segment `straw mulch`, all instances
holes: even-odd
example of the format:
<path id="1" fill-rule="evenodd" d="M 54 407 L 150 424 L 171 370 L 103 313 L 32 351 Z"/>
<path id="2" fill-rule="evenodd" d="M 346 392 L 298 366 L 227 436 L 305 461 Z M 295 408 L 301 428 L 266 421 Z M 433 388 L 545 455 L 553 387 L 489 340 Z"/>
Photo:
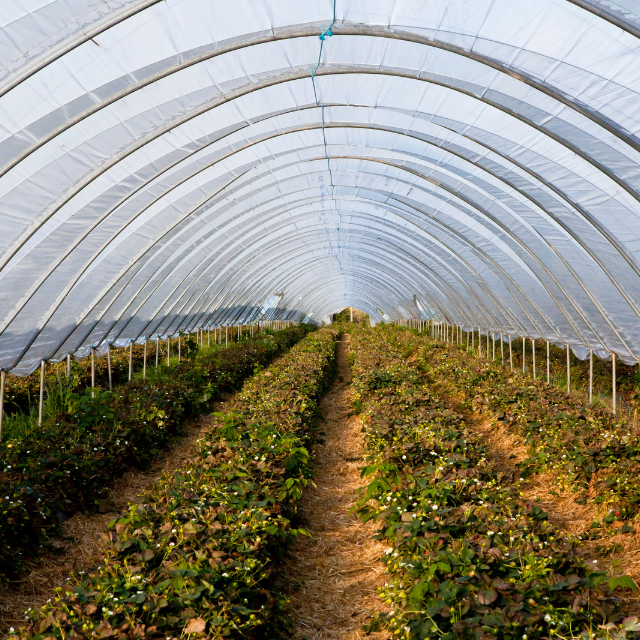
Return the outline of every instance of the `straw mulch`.
<path id="1" fill-rule="evenodd" d="M 548 514 L 549 520 L 568 533 L 575 536 L 582 536 L 590 530 L 592 522 L 605 516 L 608 512 L 592 502 L 585 505 L 576 504 L 574 493 L 565 491 L 561 492 L 552 474 L 541 474 L 532 478 L 523 488 L 524 498 L 530 500 L 539 499 L 541 506 Z M 612 562 L 615 558 L 620 561 L 620 566 L 612 571 L 614 575 L 628 574 L 640 588 L 640 532 L 628 534 L 618 534 L 584 542 L 580 554 L 597 570 L 610 572 Z M 516 471 L 515 465 L 527 457 L 526 448 L 521 439 L 508 432 L 506 428 L 493 420 L 476 416 L 467 423 L 488 445 L 490 460 L 501 470 Z M 627 591 L 621 598 L 631 614 L 640 615 L 640 592 L 634 595 Z M 596 547 L 608 547 L 614 544 L 620 544 L 623 550 L 604 557 L 597 552 Z M 589 492 L 592 498 L 595 494 L 593 489 Z M 636 530 L 640 528 L 635 522 Z"/>
<path id="2" fill-rule="evenodd" d="M 302 501 L 302 511 L 312 538 L 299 537 L 285 567 L 286 578 L 299 588 L 292 590 L 291 599 L 296 621 L 296 638 L 309 640 L 334 639 L 353 640 L 366 637 L 360 626 L 370 621 L 372 612 L 385 610 L 377 591 L 384 583 L 384 569 L 380 559 L 386 548 L 381 542 L 371 539 L 377 527 L 372 522 L 364 525 L 349 513 L 356 500 L 356 490 L 363 485 L 360 475 L 364 450 L 361 420 L 356 416 L 350 416 L 350 400 L 347 334 L 339 345 L 338 363 L 343 382 L 337 382 L 322 402 L 324 441 L 314 447 L 315 463 L 314 487 L 309 486 Z M 376 633 L 367 637 L 375 639 L 387 638 L 388 634 Z"/>
<path id="3" fill-rule="evenodd" d="M 72 571 L 87 568 L 99 562 L 102 556 L 108 523 L 112 520 L 131 503 L 135 502 L 138 495 L 165 473 L 176 469 L 190 456 L 194 445 L 209 418 L 208 416 L 187 426 L 187 436 L 158 459 L 151 471 L 131 471 L 118 480 L 101 503 L 99 513 L 88 515 L 79 514 L 69 519 L 63 526 L 64 538 L 53 540 L 51 549 L 41 558 L 33 562 L 21 578 L 0 589 L 0 635 L 6 635 L 11 627 L 18 628 L 25 623 L 24 611 L 29 608 L 37 609 L 55 596 L 55 588 L 61 586 Z"/>

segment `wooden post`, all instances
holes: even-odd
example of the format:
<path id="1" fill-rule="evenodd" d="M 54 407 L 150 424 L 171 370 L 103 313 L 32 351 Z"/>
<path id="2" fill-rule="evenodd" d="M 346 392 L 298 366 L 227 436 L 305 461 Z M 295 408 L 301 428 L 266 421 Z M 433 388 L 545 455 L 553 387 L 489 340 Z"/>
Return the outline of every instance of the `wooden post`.
<path id="1" fill-rule="evenodd" d="M 590 349 L 590 353 L 589 374 L 589 403 L 591 404 L 592 402 L 593 384 L 593 351 L 594 350 Z"/>
<path id="2" fill-rule="evenodd" d="M 92 398 L 95 398 L 95 385 L 96 387 L 95 378 L 95 351 L 94 347 L 91 347 L 91 374 L 92 384 L 91 382 L 92 390 Z"/>
<path id="3" fill-rule="evenodd" d="M 133 342 L 130 342 L 129 357 L 129 365 L 128 376 L 128 380 L 131 381 L 132 377 L 132 360 Z"/>
<path id="4" fill-rule="evenodd" d="M 612 400 L 613 410 L 614 416 L 617 412 L 617 408 L 616 385 L 616 356 L 613 352 L 611 353 L 612 359 Z"/>
<path id="5" fill-rule="evenodd" d="M 0 443 L 2 440 L 3 425 L 4 415 L 4 404 L 5 388 L 6 376 L 6 372 L 4 369 L 0 371 Z"/>
<path id="6" fill-rule="evenodd" d="M 532 359 L 533 369 L 533 379 L 536 380 L 536 369 L 535 348 L 535 339 L 532 339 L 532 355 L 533 361 Z"/>
<path id="7" fill-rule="evenodd" d="M 566 350 L 567 370 L 567 393 L 570 393 L 570 348 L 567 342 L 566 346 Z"/>
<path id="8" fill-rule="evenodd" d="M 512 372 L 513 370 L 513 363 L 512 346 L 511 337 L 509 333 L 509 346 L 510 364 L 510 368 Z"/>
<path id="9" fill-rule="evenodd" d="M 112 386 L 112 375 L 111 358 L 110 345 L 108 345 L 107 357 L 108 361 L 108 375 L 109 391 L 111 392 L 113 391 Z"/>
<path id="10" fill-rule="evenodd" d="M 548 339 L 546 342 L 546 366 L 547 380 L 547 384 L 551 383 L 550 382 L 550 345 Z"/>
<path id="11" fill-rule="evenodd" d="M 143 367 L 143 380 L 146 379 L 146 375 L 147 357 L 147 342 L 145 338 L 144 346 Z"/>
<path id="12" fill-rule="evenodd" d="M 41 427 L 43 420 L 43 409 L 44 391 L 45 369 L 45 362 L 44 358 L 41 362 L 40 388 L 39 405 L 39 419 L 38 423 Z"/>

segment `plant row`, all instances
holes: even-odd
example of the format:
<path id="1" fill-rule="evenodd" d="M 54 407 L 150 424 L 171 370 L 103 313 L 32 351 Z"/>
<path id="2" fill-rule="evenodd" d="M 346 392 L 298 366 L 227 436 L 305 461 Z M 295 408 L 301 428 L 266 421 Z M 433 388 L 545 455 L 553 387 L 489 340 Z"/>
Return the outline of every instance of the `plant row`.
<path id="1" fill-rule="evenodd" d="M 272 574 L 278 557 L 298 532 L 296 502 L 311 473 L 309 446 L 318 415 L 318 401 L 335 363 L 337 332 L 325 328 L 306 337 L 267 370 L 250 379 L 223 414 L 216 414 L 216 423 L 198 443 L 198 451 L 184 467 L 164 477 L 142 495 L 140 502 L 110 524 L 110 543 L 103 562 L 94 569 L 73 575 L 51 603 L 29 616 L 28 625 L 17 634 L 23 639 L 67 638 L 174 638 L 192 633 L 209 638 L 281 638 L 290 624 L 285 598 L 272 590 Z"/>
<path id="2" fill-rule="evenodd" d="M 469 354 L 458 347 L 425 340 L 422 356 L 441 392 L 458 401 L 457 405 L 460 411 L 474 411 L 492 419 L 521 440 L 527 448 L 527 458 L 517 465 L 523 478 L 542 473 L 551 473 L 559 489 L 576 492 L 576 502 L 583 504 L 591 501 L 601 506 L 606 515 L 600 524 L 604 527 L 621 529 L 623 533 L 634 530 L 627 522 L 640 516 L 640 438 L 624 419 L 599 406 L 591 405 L 582 397 L 561 391 L 552 386 Z"/>
<path id="3" fill-rule="evenodd" d="M 273 335 L 263 334 L 224 350 L 205 352 L 197 357 L 194 349 L 191 359 L 151 372 L 147 379 L 128 382 L 112 393 L 88 390 L 83 393 L 68 392 L 66 400 L 67 409 L 22 439 L 0 443 L 0 579 L 11 579 L 22 568 L 26 559 L 37 554 L 60 532 L 60 525 L 73 514 L 99 509 L 99 502 L 115 479 L 131 467 L 146 468 L 161 449 L 182 433 L 186 420 L 197 416 L 209 408 L 223 390 L 236 387 L 256 370 L 268 364 L 273 358 L 305 336 L 310 328 L 302 326 L 284 330 Z"/>
<path id="4" fill-rule="evenodd" d="M 40 391 L 40 368 L 24 378 L 10 375 L 6 378 L 4 411 L 8 416 L 20 412 L 28 412 L 37 402 Z M 111 348 L 111 377 L 113 386 L 127 382 L 129 374 L 129 348 Z M 71 385 L 78 388 L 90 387 L 92 381 L 91 358 L 87 357 L 78 360 L 72 359 L 71 366 Z M 181 339 L 180 352 L 182 357 L 189 357 L 198 346 L 197 339 L 191 334 L 170 340 L 169 354 L 173 360 L 177 358 L 179 350 L 178 343 Z M 147 343 L 147 369 L 155 367 L 157 349 L 159 365 L 167 362 L 167 340 L 160 340 L 157 344 L 154 340 Z M 45 385 L 49 392 L 58 386 L 58 379 L 67 379 L 67 362 L 47 365 Z M 106 357 L 95 358 L 96 386 L 109 388 L 108 361 Z M 131 351 L 132 371 L 137 372 L 143 368 L 144 356 L 144 345 L 133 344 Z M 228 327 L 226 336 L 232 343 L 249 338 L 250 332 L 246 327 L 244 333 L 236 327 Z M 214 335 L 204 334 L 204 339 L 207 344 L 211 342 L 211 348 L 221 347 L 225 342 L 225 331 L 218 334 L 218 341 L 222 335 L 222 343 L 216 343 Z"/>
<path id="5" fill-rule="evenodd" d="M 376 618 L 370 630 L 386 626 L 393 637 L 461 639 L 624 638 L 637 638 L 640 625 L 635 618 L 625 618 L 612 590 L 629 585 L 629 577 L 610 578 L 579 556 L 580 540 L 563 536 L 549 521 L 538 503 L 523 500 L 520 480 L 495 469 L 488 463 L 486 446 L 470 433 L 463 417 L 436 393 L 429 373 L 417 353 L 425 342 L 409 332 L 394 329 L 352 333 L 354 397 L 363 413 L 368 455 L 363 474 L 371 479 L 359 502 L 358 514 L 363 520 L 376 519 L 382 524 L 378 536 L 390 545 L 384 560 L 390 580 L 380 593 L 393 610 Z"/>

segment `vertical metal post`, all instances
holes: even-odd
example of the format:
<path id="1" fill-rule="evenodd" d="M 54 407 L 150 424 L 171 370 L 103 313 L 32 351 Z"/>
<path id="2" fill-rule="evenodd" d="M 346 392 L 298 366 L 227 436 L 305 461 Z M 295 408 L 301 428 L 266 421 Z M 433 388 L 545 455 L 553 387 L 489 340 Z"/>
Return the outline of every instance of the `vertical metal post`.
<path id="1" fill-rule="evenodd" d="M 112 377 L 111 356 L 110 345 L 109 343 L 107 352 L 108 368 L 108 378 L 109 390 L 111 393 L 113 389 L 112 386 Z"/>
<path id="2" fill-rule="evenodd" d="M 549 385 L 550 381 L 550 345 L 548 339 L 546 342 L 546 364 L 547 382 Z"/>
<path id="3" fill-rule="evenodd" d="M 4 416 L 4 404 L 5 388 L 6 376 L 6 372 L 4 369 L 0 371 L 0 442 L 2 441 L 2 437 Z"/>
<path id="4" fill-rule="evenodd" d="M 509 348 L 510 364 L 510 368 L 512 372 L 513 370 L 513 361 L 512 346 L 511 337 L 509 333 Z"/>
<path id="5" fill-rule="evenodd" d="M 95 351 L 94 347 L 91 347 L 91 376 L 92 398 L 95 398 L 95 389 L 96 385 L 95 374 Z"/>
<path id="6" fill-rule="evenodd" d="M 470 340 L 469 331 L 467 331 L 467 343 L 466 348 L 467 346 L 467 353 L 469 350 L 469 344 Z"/>
<path id="7" fill-rule="evenodd" d="M 504 347 L 503 334 L 500 334 L 501 355 L 501 366 L 505 367 L 504 366 Z"/>
<path id="8" fill-rule="evenodd" d="M 45 360 L 41 360 L 40 390 L 39 403 L 39 419 L 38 423 L 41 427 L 43 420 L 43 409 L 44 391 L 45 369 Z"/>
<path id="9" fill-rule="evenodd" d="M 497 360 L 496 359 L 496 336 L 495 332 L 492 332 L 493 350 L 493 361 Z"/>
<path id="10" fill-rule="evenodd" d="M 171 365 L 170 364 L 170 339 L 168 336 L 167 341 L 167 366 Z"/>
<path id="11" fill-rule="evenodd" d="M 182 361 L 181 360 L 181 336 L 179 332 L 178 339 L 178 362 Z"/>
<path id="12" fill-rule="evenodd" d="M 146 375 L 147 355 L 147 342 L 145 339 L 144 346 L 143 367 L 143 380 L 146 379 Z"/>
<path id="13" fill-rule="evenodd" d="M 132 360 L 133 342 L 130 342 L 129 355 L 129 363 L 128 376 L 128 380 L 131 381 L 132 377 Z"/>
<path id="14" fill-rule="evenodd" d="M 535 344 L 535 339 L 532 339 L 532 355 L 533 361 L 532 359 L 533 369 L 533 379 L 536 380 L 536 373 Z"/>
<path id="15" fill-rule="evenodd" d="M 155 364 L 156 368 L 157 369 L 159 365 L 159 337 L 157 337 L 156 340 L 156 360 Z"/>
<path id="16" fill-rule="evenodd" d="M 589 374 L 589 403 L 592 404 L 593 386 L 593 351 L 594 350 L 590 349 L 590 353 Z"/>
<path id="17" fill-rule="evenodd" d="M 523 349 L 522 364 L 522 372 L 524 375 L 525 371 L 525 367 L 526 347 L 526 337 L 522 336 L 523 345 Z"/>
<path id="18" fill-rule="evenodd" d="M 70 383 L 71 373 L 71 355 L 69 352 L 67 355 L 67 382 Z"/>
<path id="19" fill-rule="evenodd" d="M 567 370 L 567 393 L 570 393 L 570 348 L 567 342 L 566 346 L 566 350 Z"/>
<path id="20" fill-rule="evenodd" d="M 614 416 L 617 412 L 617 408 L 616 385 L 616 355 L 612 352 L 611 357 L 612 355 L 612 400 L 613 410 Z"/>

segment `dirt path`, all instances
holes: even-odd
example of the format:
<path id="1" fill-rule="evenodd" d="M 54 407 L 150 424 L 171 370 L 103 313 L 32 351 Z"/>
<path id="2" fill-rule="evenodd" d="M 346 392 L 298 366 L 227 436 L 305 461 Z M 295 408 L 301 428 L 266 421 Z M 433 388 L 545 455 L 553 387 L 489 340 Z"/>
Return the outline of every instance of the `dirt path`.
<path id="1" fill-rule="evenodd" d="M 187 425 L 187 435 L 166 451 L 154 462 L 152 470 L 148 471 L 133 470 L 123 475 L 110 490 L 100 505 L 100 512 L 89 515 L 79 514 L 69 519 L 63 526 L 64 538 L 54 539 L 50 551 L 30 564 L 29 569 L 19 579 L 0 589 L 0 637 L 6 636 L 10 627 L 18 628 L 24 624 L 24 611 L 28 608 L 38 608 L 55 595 L 55 588 L 61 586 L 73 570 L 81 570 L 99 562 L 105 545 L 104 537 L 108 524 L 131 503 L 135 502 L 138 495 L 161 477 L 164 472 L 169 473 L 182 465 L 184 460 L 190 457 L 197 439 L 210 420 L 210 416 L 203 416 L 199 421 Z M 219 403 L 214 410 L 220 410 L 223 405 Z"/>
<path id="2" fill-rule="evenodd" d="M 364 525 L 348 512 L 356 500 L 356 490 L 363 484 L 360 475 L 364 445 L 359 417 L 350 415 L 350 396 L 348 354 L 349 336 L 345 335 L 339 345 L 338 358 L 339 378 L 321 404 L 324 417 L 324 442 L 315 446 L 315 489 L 310 487 L 303 498 L 302 510 L 312 537 L 299 539 L 288 561 L 287 574 L 292 581 L 300 584 L 300 588 L 292 592 L 291 599 L 297 623 L 296 638 L 310 640 L 339 639 L 352 640 L 366 637 L 360 627 L 370 620 L 372 611 L 384 610 L 376 589 L 384 584 L 384 571 L 379 559 L 387 548 L 382 543 L 371 539 L 377 527 L 372 522 Z M 368 637 L 376 640 L 385 638 L 388 634 L 376 633 Z"/>

